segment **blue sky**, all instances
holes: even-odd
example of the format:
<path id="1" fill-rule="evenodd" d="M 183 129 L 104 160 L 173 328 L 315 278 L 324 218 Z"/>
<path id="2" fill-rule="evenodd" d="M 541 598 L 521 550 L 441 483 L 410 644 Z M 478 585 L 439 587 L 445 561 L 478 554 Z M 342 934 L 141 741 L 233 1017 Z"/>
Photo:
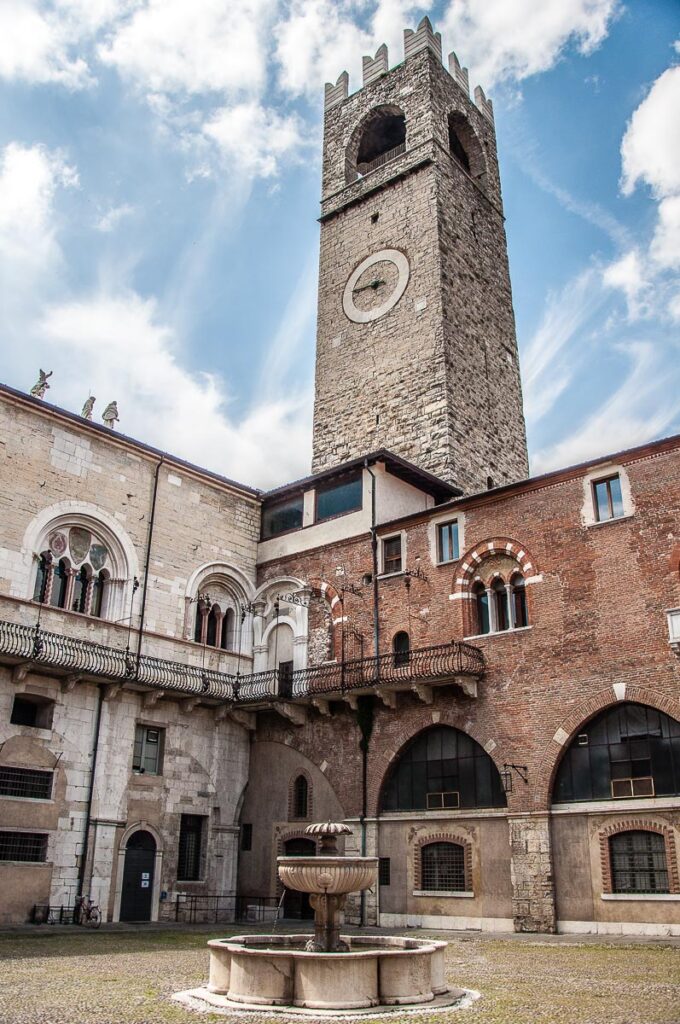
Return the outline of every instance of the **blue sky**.
<path id="1" fill-rule="evenodd" d="M 115 397 L 122 431 L 250 484 L 270 487 L 308 473 L 310 460 L 323 84 L 348 68 L 351 92 L 360 86 L 361 57 L 387 40 L 392 66 L 403 58 L 402 32 L 427 12 L 442 33 L 445 55 L 452 49 L 494 100 L 532 470 L 542 472 L 680 430 L 680 1 L 669 0 L 460 0 L 418 5 L 403 0 L 30 0 L 0 0 L 0 379 L 29 391 L 40 367 L 54 371 L 47 399 L 78 413 L 89 393 L 96 394 L 95 419 Z"/>

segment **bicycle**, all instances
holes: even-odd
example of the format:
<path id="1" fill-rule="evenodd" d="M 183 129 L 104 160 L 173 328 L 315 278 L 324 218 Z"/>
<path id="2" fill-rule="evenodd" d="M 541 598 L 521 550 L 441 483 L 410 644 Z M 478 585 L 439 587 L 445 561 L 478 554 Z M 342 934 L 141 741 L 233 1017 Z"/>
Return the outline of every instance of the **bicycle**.
<path id="1" fill-rule="evenodd" d="M 87 896 L 80 896 L 76 901 L 74 912 L 74 923 L 84 926 L 88 926 L 94 928 L 98 928 L 101 923 L 101 911 L 98 905 Z"/>

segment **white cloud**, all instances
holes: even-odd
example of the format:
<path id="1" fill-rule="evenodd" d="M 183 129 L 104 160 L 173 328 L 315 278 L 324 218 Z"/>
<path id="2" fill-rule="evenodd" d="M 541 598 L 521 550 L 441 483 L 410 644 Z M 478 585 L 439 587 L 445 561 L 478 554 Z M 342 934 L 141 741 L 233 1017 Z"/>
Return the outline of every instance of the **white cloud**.
<path id="1" fill-rule="evenodd" d="M 645 274 L 644 259 L 637 250 L 630 250 L 605 268 L 602 275 L 604 285 L 622 291 L 627 301 L 629 319 L 635 319 L 641 315 L 644 310 L 642 299 L 650 286 Z"/>
<path id="2" fill-rule="evenodd" d="M 619 0 L 549 0 L 487 0 L 456 0 L 449 4 L 443 23 L 448 47 L 456 50 L 461 61 L 472 69 L 476 80 L 480 80 L 486 89 L 498 82 L 511 79 L 520 80 L 552 68 L 568 45 L 575 45 L 580 52 L 587 55 L 597 48 L 606 37 L 611 22 L 619 9 Z"/>
<path id="3" fill-rule="evenodd" d="M 281 115 L 272 109 L 267 109 L 253 101 L 219 109 L 203 127 L 204 133 L 215 142 L 224 159 L 228 164 L 237 166 L 241 173 L 267 178 L 276 174 L 282 157 L 296 151 L 302 143 L 302 127 L 298 117 Z"/>
<path id="4" fill-rule="evenodd" d="M 56 238 L 56 229 L 53 218 L 53 206 L 55 195 L 59 187 L 75 187 L 79 181 L 76 170 L 67 164 L 63 155 L 39 145 L 27 147 L 12 141 L 0 153 L 0 291 L 3 301 L 11 301 L 16 295 L 16 287 L 23 291 L 33 285 L 37 276 L 61 257 Z"/>
<path id="5" fill-rule="evenodd" d="M 100 413 L 108 402 L 116 398 L 121 416 L 120 430 L 245 483 L 269 487 L 306 473 L 310 449 L 311 395 L 308 389 L 271 401 L 255 402 L 239 422 L 228 415 L 229 395 L 223 381 L 213 373 L 192 374 L 182 367 L 177 356 L 178 343 L 171 328 L 160 320 L 155 302 L 128 291 L 116 294 L 99 294 L 48 308 L 40 325 L 40 332 L 54 352 L 78 366 L 78 383 L 55 381 L 54 399 L 72 408 L 80 408 L 84 380 L 98 399 L 96 413 Z"/>
<path id="6" fill-rule="evenodd" d="M 99 48 L 100 60 L 116 68 L 123 78 L 136 84 L 145 92 L 194 94 L 214 92 L 234 94 L 261 89 L 266 77 L 267 39 L 264 30 L 274 8 L 273 0 L 194 0 L 150 0 L 127 20 L 118 22 L 106 41 Z"/>
<path id="7" fill-rule="evenodd" d="M 103 213 L 99 215 L 95 222 L 95 226 L 98 231 L 102 233 L 112 233 L 121 221 L 134 213 L 134 207 L 130 204 L 124 203 L 117 206 L 111 207 Z"/>
<path id="8" fill-rule="evenodd" d="M 658 212 L 658 220 L 650 250 L 650 256 L 661 268 L 680 269 L 680 191 L 677 195 L 665 198 L 659 203 Z M 678 116 L 680 119 L 680 107 L 678 107 Z"/>
<path id="9" fill-rule="evenodd" d="M 622 165 L 622 191 L 629 196 L 640 181 L 650 186 L 654 195 L 659 198 L 680 192 L 680 133 L 677 129 L 680 106 L 680 65 L 668 69 L 655 81 L 648 95 L 633 113 L 621 145 Z"/>
<path id="10" fill-rule="evenodd" d="M 91 81 L 87 62 L 71 52 L 73 39 L 67 25 L 52 12 L 52 16 L 40 10 L 39 4 L 30 0 L 4 0 L 0 5 L 0 77 L 10 80 L 18 80 L 33 83 L 45 83 L 56 82 L 71 88 L 79 88 Z"/>

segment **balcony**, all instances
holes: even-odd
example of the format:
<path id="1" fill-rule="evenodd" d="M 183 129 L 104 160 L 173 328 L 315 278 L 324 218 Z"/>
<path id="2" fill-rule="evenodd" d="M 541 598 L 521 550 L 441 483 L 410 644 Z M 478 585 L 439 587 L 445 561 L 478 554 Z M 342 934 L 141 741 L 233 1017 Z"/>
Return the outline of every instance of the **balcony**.
<path id="1" fill-rule="evenodd" d="M 326 664 L 287 674 L 275 670 L 253 674 L 230 674 L 144 654 L 138 657 L 133 652 L 3 619 L 0 623 L 0 661 L 14 665 L 14 679 L 19 682 L 30 672 L 46 672 L 63 678 L 67 687 L 85 679 L 155 691 L 156 695 L 181 696 L 192 699 L 192 703 L 218 704 L 253 711 L 271 708 L 298 722 L 304 718 L 304 708 L 295 709 L 295 705 L 312 704 L 322 713 L 328 713 L 330 700 L 343 700 L 355 707 L 358 696 L 376 694 L 388 707 L 396 707 L 396 692 L 412 691 L 423 701 L 431 704 L 433 687 L 456 684 L 468 697 L 477 697 L 477 682 L 485 672 L 484 656 L 480 650 L 466 643 L 455 642 L 399 653 Z"/>

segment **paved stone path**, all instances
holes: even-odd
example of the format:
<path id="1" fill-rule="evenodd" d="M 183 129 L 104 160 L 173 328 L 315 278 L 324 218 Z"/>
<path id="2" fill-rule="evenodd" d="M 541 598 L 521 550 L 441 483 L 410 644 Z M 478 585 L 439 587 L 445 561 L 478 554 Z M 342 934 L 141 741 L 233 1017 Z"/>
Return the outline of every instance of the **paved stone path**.
<path id="1" fill-rule="evenodd" d="M 677 940 L 603 941 L 539 936 L 481 936 L 477 934 L 436 934 L 449 940 L 448 969 L 450 983 L 481 991 L 481 998 L 470 1008 L 448 1017 L 447 1021 L 474 1024 L 666 1024 L 680 1024 L 680 944 Z M 192 1024 L 229 1019 L 191 1012 L 170 1000 L 174 991 L 198 987 L 207 977 L 206 937 L 229 934 L 229 926 L 187 930 L 102 928 L 98 933 L 47 928 L 0 933 L 0 1021 L 4 1024 Z M 411 1024 L 433 1024 L 437 1018 L 426 1011 L 403 1018 Z"/>

